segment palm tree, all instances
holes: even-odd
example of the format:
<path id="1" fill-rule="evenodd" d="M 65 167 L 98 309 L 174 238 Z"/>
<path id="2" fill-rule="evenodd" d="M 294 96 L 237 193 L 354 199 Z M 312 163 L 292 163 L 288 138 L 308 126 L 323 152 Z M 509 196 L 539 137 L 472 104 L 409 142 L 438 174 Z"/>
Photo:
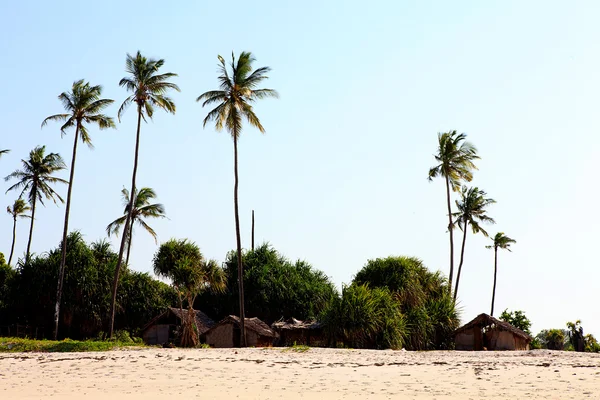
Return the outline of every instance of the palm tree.
<path id="1" fill-rule="evenodd" d="M 158 74 L 159 69 L 164 65 L 164 60 L 147 59 L 138 51 L 135 57 L 127 53 L 126 64 L 126 72 L 130 75 L 121 79 L 119 85 L 133 93 L 123 102 L 118 112 L 119 121 L 129 105 L 135 103 L 137 107 L 137 128 L 134 161 L 130 193 L 135 193 L 140 139 L 141 121 L 146 121 L 146 117 L 152 119 L 155 107 L 162 109 L 174 115 L 176 107 L 172 99 L 165 95 L 169 89 L 180 91 L 177 85 L 167 81 L 178 75 L 173 73 Z M 128 235 L 122 235 L 112 288 L 110 331 L 110 336 L 112 339 L 113 331 L 118 281 L 125 247 Z M 129 212 L 124 225 L 124 232 L 129 232 L 133 209 L 130 198 Z"/>
<path id="2" fill-rule="evenodd" d="M 463 230 L 463 237 L 460 261 L 458 270 L 454 295 L 454 301 L 456 301 L 462 267 L 464 259 L 464 253 L 467 233 L 467 229 L 470 223 L 473 234 L 481 233 L 488 238 L 488 234 L 480 225 L 480 223 L 486 223 L 495 224 L 494 220 L 486 214 L 488 206 L 495 203 L 494 199 L 484 197 L 488 194 L 484 191 L 476 187 L 470 188 L 463 186 L 461 193 L 461 200 L 455 202 L 459 211 L 453 214 L 461 230 Z"/>
<path id="3" fill-rule="evenodd" d="M 134 206 L 130 225 L 130 229 L 128 233 L 126 265 L 129 265 L 130 250 L 132 245 L 133 227 L 136 222 L 148 232 L 154 239 L 157 244 L 157 233 L 143 220 L 146 218 L 166 218 L 165 213 L 165 209 L 163 205 L 158 203 L 150 205 L 150 201 L 156 198 L 156 194 L 152 188 L 142 187 L 139 192 L 134 195 Z M 130 205 L 129 192 L 125 187 L 121 190 L 124 207 L 124 215 L 116 219 L 107 226 L 106 230 L 109 237 L 113 234 L 117 235 L 125 222 L 128 214 Z"/>
<path id="4" fill-rule="evenodd" d="M 203 107 L 213 104 L 219 104 L 207 114 L 203 122 L 204 128 L 209 121 L 215 121 L 216 130 L 221 131 L 224 126 L 233 138 L 234 150 L 234 206 L 237 252 L 240 318 L 241 324 L 241 345 L 246 346 L 245 318 L 244 301 L 242 255 L 238 203 L 238 140 L 242 130 L 243 119 L 245 118 L 249 124 L 259 129 L 262 134 L 265 130 L 255 113 L 251 104 L 256 100 L 271 97 L 278 97 L 277 91 L 270 89 L 258 89 L 257 86 L 264 80 L 268 79 L 267 73 L 272 69 L 268 67 L 262 67 L 253 71 L 252 63 L 256 60 L 250 52 L 242 52 L 236 61 L 235 56 L 232 51 L 231 74 L 229 73 L 224 58 L 218 55 L 220 74 L 218 78 L 220 85 L 219 90 L 208 91 L 198 97 L 196 101 L 203 101 Z"/>
<path id="5" fill-rule="evenodd" d="M 11 215 L 13 219 L 13 227 L 12 242 L 8 265 L 11 265 L 14 249 L 16 238 L 16 228 L 17 218 L 30 218 L 32 217 L 26 214 L 31 209 L 23 199 L 19 198 L 13 203 L 12 207 L 10 206 L 7 207 L 7 213 Z"/>
<path id="6" fill-rule="evenodd" d="M 55 204 L 57 199 L 64 204 L 62 197 L 55 192 L 51 185 L 57 183 L 69 183 L 65 180 L 51 175 L 66 168 L 66 166 L 61 156 L 57 153 L 53 153 L 45 154 L 45 146 L 38 146 L 31 151 L 28 160 L 22 160 L 23 170 L 16 170 L 5 178 L 5 182 L 15 178 L 18 182 L 11 186 L 6 192 L 13 190 L 21 190 L 19 199 L 27 192 L 28 201 L 31 206 L 31 221 L 25 263 L 29 262 L 32 237 L 34 225 L 36 206 L 38 200 L 44 206 L 44 199 L 53 200 Z"/>
<path id="7" fill-rule="evenodd" d="M 61 251 L 61 260 L 59 269 L 55 310 L 55 321 L 54 340 L 57 340 L 59 317 L 67 249 L 67 239 L 72 190 L 77 152 L 78 138 L 92 149 L 93 147 L 86 125 L 90 123 L 97 125 L 99 129 L 116 128 L 113 119 L 100 112 L 115 101 L 108 99 L 101 99 L 102 86 L 92 86 L 83 80 L 78 80 L 73 83 L 71 91 L 61 93 L 58 97 L 67 113 L 48 116 L 42 123 L 42 128 L 50 121 L 60 121 L 65 123 L 61 126 L 61 136 L 65 135 L 67 129 L 75 127 L 75 131 L 70 174 L 67 196 L 62 240 Z"/>
<path id="8" fill-rule="evenodd" d="M 480 158 L 477 154 L 477 150 L 471 143 L 466 141 L 466 136 L 464 133 L 460 134 L 459 135 L 456 130 L 444 133 L 438 133 L 438 147 L 437 152 L 434 156 L 438 164 L 430 169 L 428 176 L 429 181 L 438 176 L 444 177 L 446 185 L 448 219 L 449 219 L 448 227 L 450 242 L 450 254 L 449 291 L 452 292 L 452 287 L 454 268 L 454 253 L 453 230 L 454 224 L 452 218 L 450 191 L 451 187 L 454 192 L 459 192 L 462 181 L 470 182 L 473 176 L 471 172 L 477 168 L 474 163 L 475 160 Z"/>
<path id="9" fill-rule="evenodd" d="M 8 149 L 3 149 L 5 150 L 0 150 L 0 157 L 5 154 L 9 153 L 11 151 Z"/>
<path id="10" fill-rule="evenodd" d="M 494 249 L 494 279 L 492 300 L 491 307 L 491 311 L 490 315 L 493 316 L 494 310 L 495 294 L 496 290 L 497 274 L 497 259 L 498 249 L 505 249 L 511 251 L 509 247 L 517 241 L 507 236 L 502 232 L 498 232 L 493 238 L 493 244 L 485 247 L 489 249 Z"/>

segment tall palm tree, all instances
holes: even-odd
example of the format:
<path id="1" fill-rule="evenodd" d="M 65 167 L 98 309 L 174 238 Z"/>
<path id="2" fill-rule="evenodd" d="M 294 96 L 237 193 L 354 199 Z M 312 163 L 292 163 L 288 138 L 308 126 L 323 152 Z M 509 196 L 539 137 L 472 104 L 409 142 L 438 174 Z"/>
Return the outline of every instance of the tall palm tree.
<path id="1" fill-rule="evenodd" d="M 485 247 L 489 249 L 494 249 L 494 278 L 492 300 L 491 307 L 491 311 L 490 315 L 493 316 L 494 310 L 495 294 L 496 290 L 497 274 L 497 261 L 498 249 L 504 249 L 510 251 L 510 245 L 516 243 L 515 240 L 507 236 L 502 232 L 498 232 L 492 239 L 494 244 Z"/>
<path id="2" fill-rule="evenodd" d="M 86 124 L 95 124 L 100 129 L 116 128 L 113 119 L 100 112 L 115 101 L 101 98 L 102 86 L 92 86 L 83 80 L 74 81 L 70 92 L 63 92 L 58 97 L 67 113 L 48 116 L 42 123 L 43 128 L 49 121 L 57 121 L 64 122 L 61 128 L 61 136 L 65 135 L 67 129 L 75 127 L 75 131 L 70 174 L 67 196 L 61 250 L 61 262 L 59 268 L 55 309 L 55 320 L 54 339 L 57 340 L 59 318 L 67 248 L 67 239 L 72 191 L 77 152 L 77 145 L 79 139 L 93 149 L 92 142 Z"/>
<path id="3" fill-rule="evenodd" d="M 461 192 L 461 200 L 455 202 L 459 211 L 453 214 L 461 230 L 463 230 L 463 239 L 461 249 L 461 253 L 454 293 L 454 301 L 456 301 L 461 273 L 463 263 L 467 232 L 470 223 L 473 234 L 481 233 L 488 238 L 488 233 L 481 227 L 480 223 L 486 223 L 495 224 L 494 220 L 486 214 L 488 206 L 495 203 L 494 199 L 484 197 L 488 194 L 476 187 L 468 188 L 464 185 Z"/>
<path id="4" fill-rule="evenodd" d="M 126 265 L 129 265 L 130 250 L 132 245 L 133 227 L 136 223 L 145 229 L 154 239 L 157 244 L 157 233 L 143 220 L 146 218 L 166 218 L 165 213 L 165 209 L 163 205 L 158 203 L 150 204 L 151 200 L 156 199 L 156 194 L 152 188 L 143 187 L 134 196 L 134 206 L 130 225 L 130 229 L 128 233 Z M 129 191 L 125 188 L 121 190 L 124 207 L 123 216 L 118 218 L 109 224 L 106 228 L 107 233 L 109 237 L 113 234 L 117 235 L 124 224 L 129 213 L 130 198 Z"/>
<path id="5" fill-rule="evenodd" d="M 158 74 L 159 69 L 165 64 L 163 59 L 156 60 L 146 58 L 138 51 L 135 56 L 127 54 L 126 63 L 126 72 L 130 75 L 120 80 L 119 85 L 132 93 L 122 104 L 118 112 L 119 121 L 129 105 L 135 103 L 137 107 L 137 128 L 134 161 L 130 193 L 136 193 L 136 179 L 138 163 L 141 123 L 142 119 L 146 122 L 146 117 L 153 118 L 155 106 L 172 114 L 176 112 L 175 102 L 165 94 L 170 90 L 181 91 L 177 85 L 167 81 L 178 75 L 173 73 Z M 128 235 L 122 235 L 117 264 L 112 287 L 111 312 L 109 333 L 111 338 L 113 334 L 117 290 L 120 271 L 125 247 Z M 124 232 L 129 232 L 133 209 L 130 198 L 129 212 L 124 225 Z"/>
<path id="6" fill-rule="evenodd" d="M 26 214 L 31 209 L 23 199 L 19 198 L 13 203 L 12 207 L 10 206 L 7 207 L 7 213 L 11 215 L 13 219 L 13 225 L 12 242 L 8 265 L 11 265 L 12 259 L 14 253 L 14 249 L 16 238 L 16 230 L 17 218 L 30 218 L 32 217 Z"/>
<path id="7" fill-rule="evenodd" d="M 476 148 L 471 143 L 466 141 L 466 136 L 464 133 L 460 134 L 455 130 L 444 133 L 438 133 L 438 146 L 436 154 L 434 155 L 435 159 L 438 164 L 429 170 L 428 178 L 430 182 L 436 177 L 440 176 L 445 178 L 447 199 L 447 209 L 449 222 L 448 227 L 450 242 L 450 255 L 449 290 L 451 293 L 454 271 L 454 248 L 453 231 L 454 225 L 452 216 L 450 191 L 459 192 L 462 181 L 470 182 L 473 177 L 472 171 L 478 169 L 473 162 L 479 158 Z"/>
<path id="8" fill-rule="evenodd" d="M 45 154 L 45 146 L 38 146 L 31 151 L 28 160 L 22 160 L 23 170 L 16 170 L 5 178 L 5 182 L 15 178 L 18 182 L 11 186 L 6 192 L 13 190 L 21 190 L 19 198 L 26 194 L 31 208 L 31 221 L 25 263 L 29 263 L 30 253 L 37 201 L 44 205 L 44 198 L 51 200 L 56 204 L 57 198 L 61 203 L 65 203 L 62 198 L 51 186 L 51 184 L 60 183 L 69 184 L 66 180 L 51 175 L 67 168 L 61 156 L 57 153 L 53 153 Z"/>
<path id="9" fill-rule="evenodd" d="M 203 101 L 202 106 L 217 104 L 217 106 L 208 113 L 203 122 L 204 128 L 209 121 L 215 121 L 216 130 L 221 131 L 225 127 L 232 137 L 234 146 L 234 206 L 238 270 L 239 301 L 241 328 L 241 345 L 246 347 L 245 317 L 244 302 L 242 256 L 238 203 L 238 140 L 242 130 L 243 119 L 264 134 L 265 130 L 253 109 L 252 104 L 255 100 L 270 97 L 278 97 L 277 91 L 270 89 L 262 89 L 256 88 L 260 83 L 268 78 L 267 73 L 271 70 L 270 67 L 261 67 L 254 70 L 252 66 L 255 59 L 250 52 L 242 52 L 236 60 L 232 51 L 231 73 L 229 73 L 224 59 L 219 54 L 219 77 L 220 89 L 206 92 L 198 97 L 196 101 Z"/>

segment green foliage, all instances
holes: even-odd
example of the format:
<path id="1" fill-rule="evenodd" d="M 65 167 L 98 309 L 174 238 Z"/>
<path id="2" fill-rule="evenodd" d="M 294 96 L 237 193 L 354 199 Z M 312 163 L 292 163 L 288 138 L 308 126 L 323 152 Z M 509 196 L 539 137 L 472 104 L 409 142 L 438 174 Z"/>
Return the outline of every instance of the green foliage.
<path id="1" fill-rule="evenodd" d="M 144 343 L 135 342 L 130 339 L 126 342 L 116 341 L 95 341 L 91 340 L 83 341 L 79 341 L 66 339 L 62 341 L 38 340 L 15 338 L 0 338 L 0 353 L 5 352 L 86 352 L 107 351 L 125 347 L 145 347 Z"/>
<path id="2" fill-rule="evenodd" d="M 524 312 L 520 310 L 514 311 L 509 312 L 506 308 L 500 316 L 500 320 L 507 322 L 513 326 L 525 332 L 530 335 L 531 335 L 530 329 L 531 325 L 531 321 L 525 316 Z"/>
<path id="3" fill-rule="evenodd" d="M 324 310 L 321 319 L 332 343 L 340 341 L 354 348 L 400 349 L 408 335 L 405 319 L 401 311 L 400 304 L 394 297 L 388 288 L 371 288 L 367 285 L 352 284 L 343 288 L 341 297 L 335 297 L 330 303 L 328 308 Z"/>
<path id="4" fill-rule="evenodd" d="M 453 333 L 459 324 L 459 316 L 454 303 L 448 292 L 446 279 L 438 272 L 433 273 L 428 270 L 419 259 L 405 256 L 371 260 L 355 276 L 353 283 L 357 285 L 367 284 L 373 288 L 385 288 L 390 290 L 399 304 L 401 311 L 405 318 L 407 333 L 406 347 L 413 350 L 436 349 L 449 349 L 453 341 Z"/>
<path id="5" fill-rule="evenodd" d="M 459 191 L 462 181 L 470 182 L 473 177 L 472 171 L 478 169 L 473 162 L 480 158 L 477 154 L 477 149 L 471 143 L 466 141 L 466 134 L 458 134 L 456 130 L 444 133 L 438 133 L 438 148 L 434 158 L 439 164 L 429 170 L 429 181 L 438 176 L 447 177 L 452 188 L 455 192 Z"/>
<path id="6" fill-rule="evenodd" d="M 585 336 L 585 351 L 588 352 L 592 352 L 599 353 L 600 351 L 600 344 L 592 334 L 588 334 L 586 335 Z"/>
<path id="7" fill-rule="evenodd" d="M 559 329 L 552 329 L 548 330 L 543 330 L 535 336 L 540 346 L 540 348 L 544 348 L 552 350 L 564 350 L 568 342 L 568 336 L 566 331 Z"/>
<path id="8" fill-rule="evenodd" d="M 298 344 L 294 342 L 295 343 L 291 346 L 285 348 L 282 352 L 293 352 L 302 353 L 306 352 L 310 350 L 310 347 L 306 345 L 298 345 Z"/>

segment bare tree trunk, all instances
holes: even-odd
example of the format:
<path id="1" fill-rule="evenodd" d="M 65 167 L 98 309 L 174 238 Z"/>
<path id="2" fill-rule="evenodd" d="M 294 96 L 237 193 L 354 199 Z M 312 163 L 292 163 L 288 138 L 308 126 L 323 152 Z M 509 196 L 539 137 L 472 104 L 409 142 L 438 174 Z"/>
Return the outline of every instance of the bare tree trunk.
<path id="1" fill-rule="evenodd" d="M 495 254 L 494 257 L 494 276 L 493 291 L 491 307 L 491 311 L 490 315 L 493 316 L 494 310 L 495 296 L 497 277 L 497 252 L 498 248 L 494 247 Z"/>
<path id="2" fill-rule="evenodd" d="M 240 322 L 240 343 L 241 347 L 246 347 L 245 313 L 244 302 L 243 273 L 242 253 L 239 218 L 238 203 L 238 185 L 239 181 L 238 172 L 238 161 L 237 138 L 236 131 L 233 136 L 234 146 L 234 208 L 236 231 L 237 256 L 239 300 Z"/>
<path id="3" fill-rule="evenodd" d="M 142 111 L 140 103 L 138 106 L 138 118 L 136 140 L 134 162 L 134 166 L 132 176 L 132 182 L 129 203 L 129 211 L 126 219 L 119 251 L 119 254 L 115 271 L 112 288 L 111 311 L 109 334 L 109 336 L 112 340 L 113 335 L 116 304 L 116 300 L 120 270 L 122 265 L 122 260 L 127 237 L 126 233 L 130 228 L 131 220 L 133 209 L 133 195 L 135 192 L 137 168 L 138 168 L 138 161 L 140 137 Z"/>
<path id="4" fill-rule="evenodd" d="M 73 148 L 72 159 L 66 204 L 64 224 L 61 251 L 61 261 L 59 269 L 54 318 L 54 331 L 53 335 L 55 341 L 58 337 L 58 330 L 60 310 L 65 267 L 66 263 L 67 238 L 71 199 L 72 190 L 74 175 L 78 140 L 79 136 L 80 124 L 78 121 L 76 128 Z"/>
<path id="5" fill-rule="evenodd" d="M 454 254 L 453 231 L 453 226 L 451 205 L 449 177 L 446 176 L 447 200 L 447 204 L 449 223 L 448 227 L 450 242 L 450 261 L 449 284 L 449 293 L 452 294 L 452 286 L 454 270 L 454 266 L 453 262 Z"/>
<path id="6" fill-rule="evenodd" d="M 252 251 L 254 251 L 255 245 L 254 246 L 255 240 L 254 242 L 255 234 L 255 223 L 254 210 L 252 210 L 252 230 L 251 241 Z"/>
<path id="7" fill-rule="evenodd" d="M 32 207 L 31 222 L 30 226 L 29 237 L 27 246 L 25 263 L 27 264 L 29 263 L 30 255 L 30 250 L 34 225 L 35 215 L 36 204 L 37 196 L 33 197 Z M 34 183 L 33 187 L 32 188 L 33 193 L 37 193 L 37 184 Z"/>
<path id="8" fill-rule="evenodd" d="M 16 225 L 17 219 L 16 215 L 14 216 L 13 217 L 14 220 L 13 225 L 13 230 L 12 241 L 11 250 L 8 263 L 9 267 L 11 265 L 12 259 L 14 253 L 14 249 L 16 238 Z"/>
<path id="9" fill-rule="evenodd" d="M 132 243 L 133 225 L 133 220 L 132 223 L 130 225 L 130 229 L 128 234 L 129 236 L 127 248 L 126 263 L 124 263 L 128 266 L 129 266 L 129 262 L 130 254 Z"/>
<path id="10" fill-rule="evenodd" d="M 458 270 L 456 280 L 456 284 L 454 294 L 454 302 L 456 302 L 459 284 L 464 257 L 464 253 L 466 240 L 468 224 L 468 221 L 465 221 L 463 238 L 461 250 L 461 256 Z"/>

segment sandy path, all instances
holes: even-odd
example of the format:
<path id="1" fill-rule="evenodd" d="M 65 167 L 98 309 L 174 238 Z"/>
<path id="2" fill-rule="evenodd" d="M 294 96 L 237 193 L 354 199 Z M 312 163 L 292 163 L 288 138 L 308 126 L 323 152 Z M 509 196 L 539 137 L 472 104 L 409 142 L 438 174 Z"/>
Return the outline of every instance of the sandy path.
<path id="1" fill-rule="evenodd" d="M 221 398 L 270 399 L 325 398 L 364 399 L 404 398 L 427 399 L 478 399 L 485 398 L 522 399 L 600 399 L 600 355 L 544 351 L 521 352 L 410 352 L 316 349 L 303 353 L 273 349 L 205 349 L 193 350 L 171 349 L 148 349 L 97 353 L 64 353 L 58 354 L 26 353 L 0 354 L 0 399 L 114 399 Z"/>

